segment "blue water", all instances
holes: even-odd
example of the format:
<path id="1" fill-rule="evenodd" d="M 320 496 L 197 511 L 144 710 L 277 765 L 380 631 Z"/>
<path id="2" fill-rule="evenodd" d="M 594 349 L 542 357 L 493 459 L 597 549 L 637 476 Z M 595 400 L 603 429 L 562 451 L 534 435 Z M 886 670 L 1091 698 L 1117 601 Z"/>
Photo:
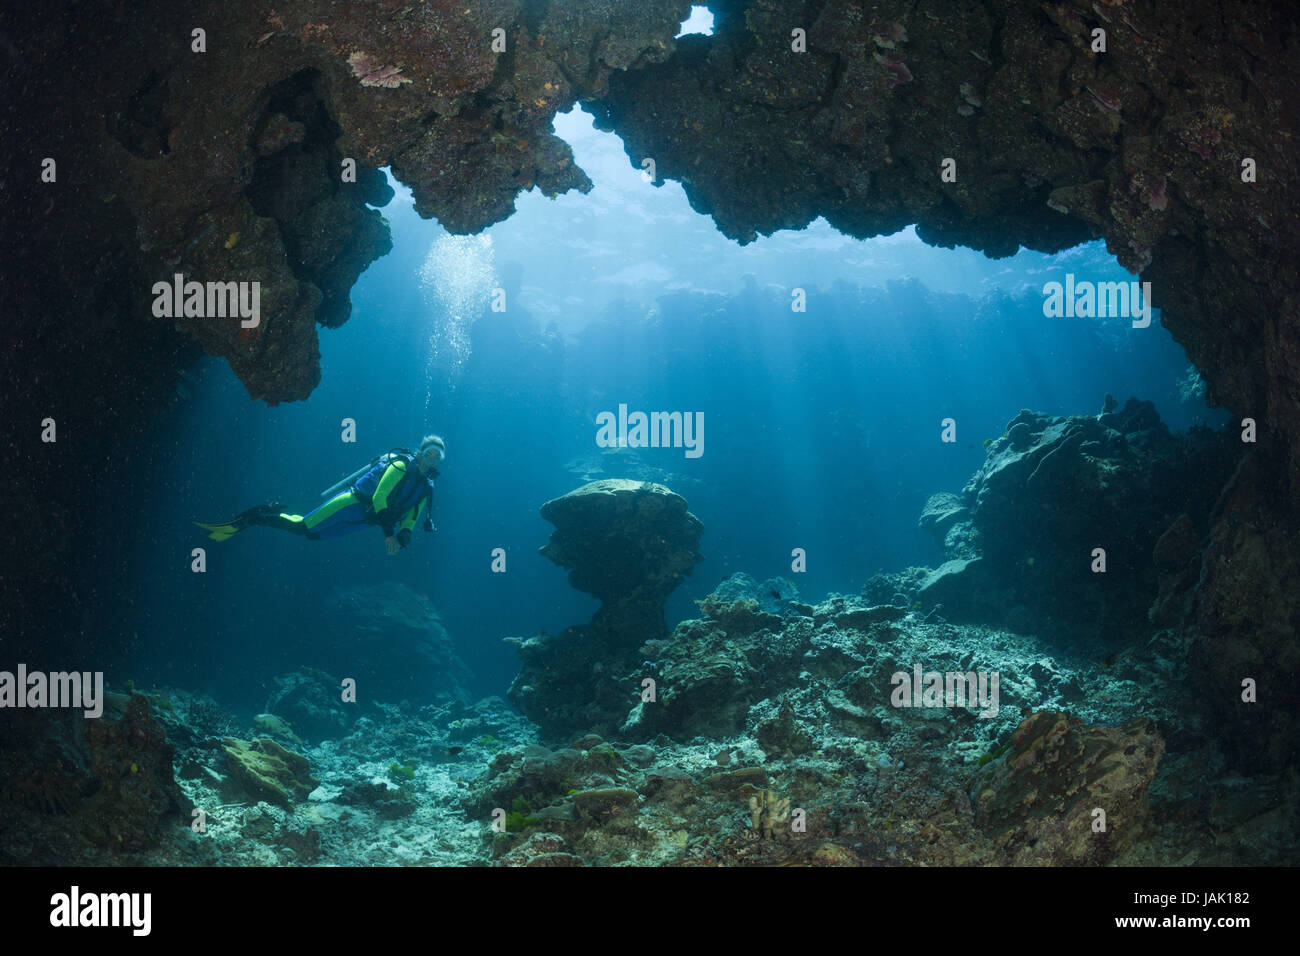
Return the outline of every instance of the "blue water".
<path id="1" fill-rule="evenodd" d="M 309 400 L 270 408 L 253 402 L 223 362 L 207 359 L 106 479 L 121 558 L 98 585 L 124 594 L 112 619 L 96 623 L 132 650 L 108 677 L 210 690 L 230 705 L 260 708 L 273 676 L 342 652 L 318 645 L 332 592 L 344 586 L 400 580 L 435 603 L 481 694 L 501 694 L 517 669 L 516 651 L 500 639 L 586 622 L 597 602 L 567 586 L 565 572 L 536 553 L 552 528 L 537 515 L 540 504 L 583 483 L 582 473 L 605 461 L 610 476 L 665 480 L 704 522 L 703 561 L 668 603 L 669 623 L 695 614 L 693 604 L 734 571 L 791 577 L 808 599 L 858 590 L 873 573 L 940 561 L 939 549 L 915 524 L 927 496 L 959 490 L 984 458 L 984 447 L 1023 406 L 1051 414 L 1096 413 L 1106 392 L 1152 400 L 1171 429 L 1224 420 L 1201 400 L 1180 394 L 1187 358 L 1157 320 L 1143 330 L 1122 319 L 1046 319 L 1041 286 L 1070 272 L 1096 282 L 1131 280 L 1097 242 L 1052 256 L 1027 251 L 997 262 L 972 251 L 926 248 L 911 230 L 867 242 L 842 237 L 822 221 L 742 247 L 722 237 L 674 182 L 652 187 L 629 162 L 619 142 L 576 111 L 555 124 L 597 186 L 590 195 L 521 196 L 516 216 L 476 237 L 454 237 L 414 214 L 404 188 L 386 209 L 395 250 L 366 271 L 352 292 L 353 316 L 340 330 L 320 329 L 322 381 Z M 414 445 L 431 430 L 446 437 L 448 455 L 435 497 L 436 535 L 416 532 L 411 549 L 388 558 L 377 530 L 323 543 L 256 528 L 222 544 L 208 542 L 190 522 L 219 520 L 272 499 L 305 514 L 332 482 L 394 445 Z M 706 423 L 704 455 L 689 459 L 682 449 L 648 449 L 615 464 L 596 444 L 595 416 L 624 402 L 632 410 L 702 412 Z M 190 572 L 191 548 L 207 548 L 207 572 Z M 807 551 L 807 572 L 790 572 L 793 548 Z M 957 421 L 957 442 L 939 441 L 944 418 Z M 791 289 L 806 290 L 807 312 L 791 311 Z M 507 573 L 490 572 L 495 548 L 507 551 Z M 494 288 L 506 290 L 506 312 L 489 311 Z M 342 442 L 344 418 L 356 420 L 356 444 Z"/>

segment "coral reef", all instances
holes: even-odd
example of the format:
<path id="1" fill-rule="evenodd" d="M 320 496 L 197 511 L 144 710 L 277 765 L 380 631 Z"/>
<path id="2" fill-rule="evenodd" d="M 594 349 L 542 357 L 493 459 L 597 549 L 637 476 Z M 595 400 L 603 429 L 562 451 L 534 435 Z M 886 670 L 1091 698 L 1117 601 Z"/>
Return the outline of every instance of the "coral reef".
<path id="1" fill-rule="evenodd" d="M 220 706 L 215 700 L 205 695 L 195 694 L 188 697 L 183 725 L 186 732 L 194 738 L 220 738 L 233 735 L 236 730 L 235 722 Z"/>
<path id="2" fill-rule="evenodd" d="M 1165 630 L 1144 646 L 1102 662 L 1048 660 L 1034 640 L 978 628 L 929 623 L 900 607 L 866 607 L 853 598 L 833 596 L 815 606 L 793 604 L 782 617 L 753 628 L 755 599 L 735 580 L 700 604 L 711 616 L 680 624 L 667 640 L 652 642 L 664 697 L 636 708 L 618 738 L 653 737 L 654 745 L 611 743 L 589 734 L 556 751 L 534 746 L 494 758 L 483 790 L 465 804 L 475 816 L 522 793 L 534 809 L 527 834 L 494 836 L 494 850 L 505 865 L 548 865 L 549 854 L 563 854 L 564 864 L 667 861 L 701 864 L 800 862 L 811 865 L 861 865 L 867 863 L 1027 864 L 1136 863 L 1207 858 L 1202 807 L 1232 783 L 1222 777 L 1225 756 L 1209 743 L 1180 666 L 1188 642 Z M 1000 711 L 982 719 L 973 707 L 902 709 L 890 705 L 891 675 L 918 661 L 937 671 L 974 671 L 995 653 L 1002 691 Z M 1235 850 L 1220 840 L 1208 859 L 1245 861 L 1266 830 L 1279 842 L 1270 853 L 1288 855 L 1299 845 L 1300 821 L 1281 813 L 1277 779 L 1241 789 L 1241 813 L 1232 820 Z M 636 814 L 597 829 L 573 805 L 586 788 L 611 785 L 639 794 Z M 807 831 L 793 832 L 776 822 L 794 808 L 803 811 Z M 1184 772 L 1190 763 L 1209 770 L 1211 781 Z M 1098 806 L 1106 813 L 1105 829 L 1093 829 Z M 734 662 L 721 680 L 717 668 L 723 660 Z M 1160 760 L 1167 745 L 1175 753 L 1172 762 Z"/>
<path id="3" fill-rule="evenodd" d="M 267 739 L 218 743 L 187 724 L 188 695 L 156 693 L 154 700 L 169 700 L 152 729 L 143 722 L 146 697 L 113 698 L 112 709 L 135 728 L 115 740 L 152 740 L 147 751 L 104 747 L 100 764 L 131 787 L 136 773 L 155 778 L 158 731 L 175 742 L 181 806 L 201 811 L 202 828 L 159 826 L 150 844 L 106 843 L 93 825 L 101 808 L 79 717 L 28 713 L 14 724 L 20 747 L 0 754 L 5 785 L 40 772 L 69 786 L 70 802 L 0 800 L 5 861 L 249 865 L 754 865 L 1243 864 L 1292 863 L 1300 851 L 1300 817 L 1294 773 L 1232 773 L 1183 668 L 1189 639 L 1167 630 L 1105 661 L 1058 653 L 1047 659 L 1034 639 L 997 630 L 932 622 L 901 608 L 834 594 L 812 606 L 795 601 L 754 628 L 761 586 L 737 575 L 702 603 L 716 616 L 683 622 L 654 647 L 666 689 L 699 702 L 688 721 L 644 742 L 616 730 L 607 738 L 589 731 L 546 747 L 537 742 L 537 728 L 499 699 L 411 708 L 377 704 L 350 724 L 350 733 L 303 746 L 296 756 Z M 891 675 L 917 662 L 939 671 L 980 670 L 995 661 L 1001 675 L 1000 709 L 983 717 L 975 707 L 896 706 Z M 691 670 L 703 634 L 744 667 L 739 688 L 711 682 L 707 669 Z M 236 770 L 253 757 L 260 773 L 274 772 L 276 784 L 253 794 Z M 1106 830 L 1094 829 L 1097 807 L 1106 812 Z"/>
<path id="4" fill-rule="evenodd" d="M 549 830 L 487 838 L 518 862 L 997 862 L 1008 858 L 993 804 L 980 831 L 958 766 L 996 751 L 1012 728 L 955 711 L 897 713 L 880 702 L 889 669 L 916 660 L 965 671 L 973 647 L 997 647 L 1014 704 L 1077 711 L 1052 752 L 1117 737 L 1134 717 L 1155 717 L 1167 749 L 1150 786 L 1152 822 L 1169 836 L 1106 850 L 1111 862 L 1178 861 L 1275 861 L 1295 851 L 1294 782 L 1225 776 L 1222 761 L 1277 773 L 1296 757 L 1294 662 L 1300 580 L 1294 502 L 1300 482 L 1300 277 L 1295 258 L 1300 188 L 1290 111 L 1297 98 L 1295 6 L 1234 1 L 1188 6 L 1173 18 L 1152 5 L 984 1 L 932 13 L 923 3 L 830 1 L 808 8 L 807 53 L 789 50 L 790 5 L 756 0 L 716 2 L 716 35 L 673 40 L 687 3 L 653 0 L 386 5 L 287 0 L 273 12 L 243 4 L 142 2 L 106 15 L 99 6 L 57 0 L 0 9 L 0 34 L 23 39 L 0 132 L 17 170 L 60 158 L 58 190 L 27 174 L 5 178 L 5 203 L 18 227 L 1 233 L 11 419 L 34 422 L 49 414 L 84 438 L 82 460 L 96 461 L 175 392 L 176 371 L 201 348 L 225 358 L 256 399 L 303 399 L 318 382 L 317 327 L 347 320 L 351 281 L 388 246 L 380 165 L 412 188 L 419 212 L 463 233 L 507 217 L 519 191 L 589 188 L 550 119 L 581 98 L 638 162 L 649 155 L 726 234 L 742 241 L 822 217 L 854 237 L 891 232 L 912 222 L 926 241 L 1010 255 L 1020 245 L 1052 251 L 1100 234 L 1123 264 L 1151 281 L 1165 321 L 1204 376 L 1211 401 L 1259 421 L 1261 443 L 1214 503 L 1212 468 L 1191 448 L 1172 446 L 1142 411 L 1109 424 L 1026 418 L 996 441 L 964 515 L 939 501 L 930 515 L 954 566 L 869 583 L 869 596 L 769 608 L 759 595 L 715 595 L 703 619 L 635 638 L 654 671 L 595 671 L 597 627 L 524 644 L 526 680 L 516 691 L 547 728 L 626 730 L 633 743 L 526 754 L 529 733 L 487 707 L 457 718 L 468 753 L 490 766 L 473 788 L 548 761 L 565 789 L 530 798 Z M 332 768 L 324 799 L 244 810 L 223 805 L 205 742 L 228 717 L 193 706 L 151 715 L 138 696 L 89 734 L 62 715 L 29 715 L 12 733 L 29 745 L 4 754 L 7 786 L 23 780 L 21 798 L 4 802 L 7 861 L 99 859 L 160 844 L 178 859 L 278 862 L 282 846 L 295 862 L 465 859 L 486 818 L 445 819 L 469 785 L 434 760 L 426 725 L 389 708 L 359 719 L 315 705 L 268 707 L 317 744 L 311 755 Z M 948 623 L 966 615 L 1014 628 L 1041 610 L 1064 619 L 1051 587 L 1069 578 L 1067 555 L 1030 537 L 1045 514 L 1072 548 L 1105 531 L 1123 541 L 1106 580 L 1118 589 L 1073 612 L 1118 630 L 1150 601 L 1155 624 L 1189 622 L 1197 713 L 1174 712 L 1151 688 L 1171 686 L 1188 651 L 1164 630 L 1132 635 L 1113 665 L 1043 662 L 1025 636 Z M 52 544 L 7 557 L 0 627 L 16 639 L 44 639 L 52 593 L 70 619 L 84 609 L 62 584 L 78 518 L 47 503 L 79 499 L 84 473 L 50 468 L 36 445 L 11 445 L 11 472 L 45 476 L 12 502 L 18 537 Z M 262 326 L 154 321 L 147 305 L 151 283 L 174 274 L 261 282 Z M 717 753 L 810 813 L 805 841 L 756 840 L 734 776 L 710 786 Z M 370 806 L 330 798 L 418 751 L 417 782 L 439 780 L 438 803 L 383 794 L 410 812 L 379 827 Z M 1100 526 L 1085 528 L 1078 503 L 1047 496 L 996 556 L 987 529 L 1025 518 L 1013 490 L 1039 492 L 1047 474 L 1099 495 Z M 635 789 L 639 801 L 598 828 L 564 823 L 568 789 Z M 212 809 L 212 839 L 163 825 L 173 809 L 169 746 L 184 747 L 182 787 Z M 1140 462 L 1166 461 L 1173 477 L 1202 474 L 1171 513 L 1157 515 L 1129 495 L 1157 484 Z M 632 674 L 658 676 L 661 706 L 627 710 Z M 194 54 L 183 40 L 198 21 L 234 55 Z M 997 617 L 966 582 L 1003 591 L 1011 615 Z M 412 837 L 397 849 L 357 840 L 355 828 Z M 927 619 L 906 612 L 919 590 L 944 607 Z M 1091 27 L 1105 23 L 1111 43 L 1104 57 L 1088 49 Z M 1049 847 L 1074 860 L 1088 849 L 1046 832 Z M 485 25 L 499 23 L 511 47 L 496 57 Z M 1142 766 L 1123 795 L 1139 818 Z M 959 161 L 955 183 L 934 175 L 943 154 Z M 1245 677 L 1260 681 L 1259 704 L 1241 700 Z M 1215 776 L 1203 786 L 1179 775 L 1190 764 Z M 1077 688 L 1091 682 L 1108 694 L 1088 705 Z M 653 767 L 629 755 L 655 739 Z M 472 742 L 490 733 L 506 744 L 495 752 Z M 357 161 L 356 183 L 339 175 L 345 157 Z M 1258 164 L 1258 182 L 1241 180 L 1244 159 Z M 1134 528 L 1114 524 L 1122 506 L 1137 515 Z M 1011 750 L 978 769 L 1007 768 Z M 1133 729 L 1150 755 L 1154 737 Z"/>
<path id="5" fill-rule="evenodd" d="M 1300 754 L 1300 726 L 1294 719 L 1300 696 L 1287 678 L 1300 625 L 1300 560 L 1295 551 L 1287 472 L 1274 447 L 1242 452 L 1233 431 L 1217 436 L 1202 428 L 1170 436 L 1150 404 L 1131 399 L 1121 408 L 1109 394 L 1100 415 L 1053 418 L 1025 410 L 1009 423 L 1003 436 L 987 443 L 987 460 L 958 496 L 944 492 L 930 497 L 919 521 L 940 542 L 948 560 L 936 569 L 914 569 L 875 577 L 863 590 L 867 598 L 917 604 L 943 618 L 1053 634 L 1058 641 L 1100 640 L 1113 646 L 1144 640 L 1157 628 L 1184 627 L 1195 638 L 1185 664 L 1209 691 L 1194 696 L 1222 734 L 1223 751 L 1241 768 L 1283 770 Z M 1106 549 L 1106 574 L 1091 572 L 1092 549 Z M 1247 678 L 1256 683 L 1257 704 L 1242 700 Z"/>

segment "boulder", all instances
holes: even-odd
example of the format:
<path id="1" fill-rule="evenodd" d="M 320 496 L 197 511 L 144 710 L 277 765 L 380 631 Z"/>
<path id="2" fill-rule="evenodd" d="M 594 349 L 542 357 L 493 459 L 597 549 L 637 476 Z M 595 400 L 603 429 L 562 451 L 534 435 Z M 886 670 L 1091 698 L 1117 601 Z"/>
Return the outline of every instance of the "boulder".
<path id="1" fill-rule="evenodd" d="M 248 742 L 229 737 L 221 744 L 231 775 L 235 782 L 255 798 L 287 807 L 307 797 L 320 783 L 310 772 L 310 765 L 306 758 L 295 752 L 288 750 L 269 738 L 261 737 Z"/>
<path id="2" fill-rule="evenodd" d="M 151 712 L 148 697 L 133 694 L 120 720 L 110 721 L 105 718 L 85 722 L 85 737 L 88 769 L 96 784 L 89 803 L 87 837 L 114 850 L 145 850 L 158 844 L 166 833 L 167 825 L 181 819 L 187 803 L 173 777 L 174 749 L 167 740 L 163 726 Z"/>
<path id="3" fill-rule="evenodd" d="M 769 614 L 785 614 L 792 610 L 798 602 L 799 592 L 794 583 L 785 578 L 770 578 L 760 583 L 744 572 L 735 572 L 716 587 L 711 595 L 716 601 L 733 602 L 741 598 L 749 598 L 755 600 L 762 611 Z"/>
<path id="4" fill-rule="evenodd" d="M 282 718 L 303 737 L 315 741 L 343 737 L 358 715 L 355 710 L 356 705 L 344 704 L 340 697 L 341 680 L 313 668 L 303 668 L 298 671 L 275 677 L 276 690 L 270 694 L 265 709 L 270 715 Z"/>
<path id="5" fill-rule="evenodd" d="M 601 788 L 603 789 L 581 791 L 575 794 L 573 798 L 578 811 L 585 816 L 602 822 L 636 807 L 638 795 L 634 790 L 623 788 Z"/>
<path id="6" fill-rule="evenodd" d="M 918 596 L 922 606 L 928 610 L 937 610 L 944 619 L 967 620 L 979 617 L 984 613 L 993 613 L 986 600 L 989 577 L 985 561 L 980 558 L 963 559 L 959 558 L 945 562 L 921 580 Z"/>

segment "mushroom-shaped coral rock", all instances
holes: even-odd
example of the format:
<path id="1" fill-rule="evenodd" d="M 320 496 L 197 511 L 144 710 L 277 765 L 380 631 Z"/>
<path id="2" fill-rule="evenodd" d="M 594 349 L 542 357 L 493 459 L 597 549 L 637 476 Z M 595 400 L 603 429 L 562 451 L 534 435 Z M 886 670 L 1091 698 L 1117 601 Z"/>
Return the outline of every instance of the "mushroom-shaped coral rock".
<path id="1" fill-rule="evenodd" d="M 703 529 L 698 519 L 688 511 L 686 501 L 662 484 L 621 479 L 592 481 L 561 497 L 547 502 L 541 508 L 542 517 L 557 527 L 541 553 L 559 565 L 570 569 L 569 584 L 603 601 L 598 617 L 632 614 L 640 627 L 663 632 L 662 607 L 668 596 L 702 558 L 696 549 Z M 628 634 L 624 636 L 638 643 L 658 633 Z"/>
<path id="2" fill-rule="evenodd" d="M 663 608 L 669 594 L 703 557 L 696 550 L 703 528 L 683 498 L 661 484 L 622 479 L 608 479 L 591 482 L 543 505 L 540 514 L 557 527 L 541 553 L 569 571 L 569 583 L 603 602 L 588 625 L 571 627 L 559 635 L 540 635 L 518 645 L 523 666 L 508 694 L 518 708 L 552 734 L 591 730 L 600 733 L 618 725 L 626 715 L 628 683 L 640 659 L 639 646 L 666 633 Z"/>

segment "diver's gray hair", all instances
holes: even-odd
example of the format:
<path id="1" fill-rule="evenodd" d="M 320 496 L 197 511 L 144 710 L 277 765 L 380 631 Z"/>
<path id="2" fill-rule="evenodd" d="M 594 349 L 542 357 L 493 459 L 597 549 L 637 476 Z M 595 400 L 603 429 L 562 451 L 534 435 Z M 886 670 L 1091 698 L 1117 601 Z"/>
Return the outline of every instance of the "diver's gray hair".
<path id="1" fill-rule="evenodd" d="M 442 437 L 435 434 L 429 434 L 424 437 L 420 445 L 419 451 L 422 455 L 430 446 L 436 447 L 442 452 L 445 458 L 445 443 Z"/>

